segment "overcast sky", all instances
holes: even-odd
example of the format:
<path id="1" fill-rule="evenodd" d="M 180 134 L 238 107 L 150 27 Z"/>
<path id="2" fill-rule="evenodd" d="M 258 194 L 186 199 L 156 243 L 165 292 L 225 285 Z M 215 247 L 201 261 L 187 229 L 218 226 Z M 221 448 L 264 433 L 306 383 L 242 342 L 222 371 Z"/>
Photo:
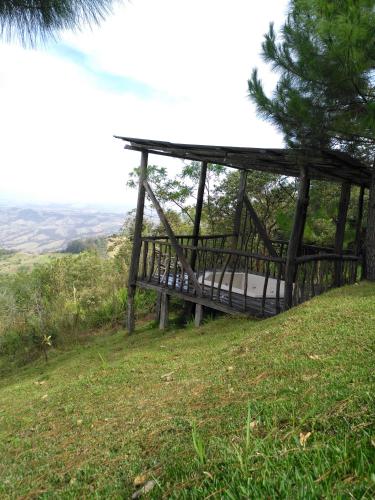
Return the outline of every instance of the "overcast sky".
<path id="1" fill-rule="evenodd" d="M 128 208 L 135 204 L 136 193 L 128 192 L 125 185 L 128 171 L 139 163 L 139 153 L 124 151 L 121 141 L 113 139 L 113 134 L 189 143 L 247 146 L 278 147 L 282 145 L 281 136 L 268 124 L 256 117 L 254 106 L 247 99 L 247 81 L 254 66 L 258 66 L 266 88 L 272 89 L 276 78 L 260 59 L 261 42 L 271 20 L 279 27 L 285 16 L 287 4 L 286 0 L 152 0 L 134 0 L 120 4 L 101 26 L 75 33 L 64 33 L 59 40 L 34 50 L 24 49 L 16 44 L 0 43 L 0 197 L 15 197 L 26 201 L 73 202 L 107 204 L 123 204 Z M 150 162 L 164 164 L 166 160 L 155 156 Z M 180 162 L 168 163 L 171 169 Z"/>

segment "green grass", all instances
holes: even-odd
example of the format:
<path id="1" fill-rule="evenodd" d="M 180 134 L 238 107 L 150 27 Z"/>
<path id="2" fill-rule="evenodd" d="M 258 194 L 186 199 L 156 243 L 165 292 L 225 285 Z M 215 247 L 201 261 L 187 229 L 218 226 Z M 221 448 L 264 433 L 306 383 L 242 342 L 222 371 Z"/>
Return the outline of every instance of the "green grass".
<path id="1" fill-rule="evenodd" d="M 375 496 L 374 364 L 375 328 L 375 285 L 363 284 L 330 292 L 278 317 L 262 321 L 239 320 L 227 317 L 209 322 L 200 328 L 172 329 L 165 334 L 145 324 L 130 338 L 122 331 L 110 332 L 69 351 L 51 353 L 49 363 L 41 361 L 6 376 L 0 382 L 0 498 L 129 498 L 136 488 L 133 481 L 155 480 L 155 487 L 147 494 L 149 498 L 371 498 Z"/>

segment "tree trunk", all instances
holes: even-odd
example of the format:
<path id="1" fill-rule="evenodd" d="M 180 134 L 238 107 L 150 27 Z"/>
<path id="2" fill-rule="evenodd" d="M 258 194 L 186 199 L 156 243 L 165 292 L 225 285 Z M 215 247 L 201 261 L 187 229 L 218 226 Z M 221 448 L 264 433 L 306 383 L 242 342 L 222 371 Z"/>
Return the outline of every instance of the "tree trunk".
<path id="1" fill-rule="evenodd" d="M 372 177 L 369 195 L 368 217 L 367 224 L 366 245 L 365 260 L 366 272 L 365 277 L 371 281 L 375 281 L 375 159 L 374 161 L 372 173 Z"/>

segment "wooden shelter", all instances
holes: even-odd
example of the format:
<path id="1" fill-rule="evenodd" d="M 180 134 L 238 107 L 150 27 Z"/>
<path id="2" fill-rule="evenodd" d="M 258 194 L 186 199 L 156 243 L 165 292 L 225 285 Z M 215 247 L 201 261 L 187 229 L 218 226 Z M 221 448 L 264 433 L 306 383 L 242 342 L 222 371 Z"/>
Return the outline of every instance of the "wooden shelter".
<path id="1" fill-rule="evenodd" d="M 161 329 L 167 326 L 169 297 L 173 295 L 195 304 L 195 324 L 200 325 L 204 306 L 232 314 L 242 314 L 265 317 L 277 314 L 331 288 L 356 281 L 361 263 L 360 244 L 364 191 L 370 186 L 371 172 L 366 166 L 346 154 L 335 151 L 314 151 L 193 145 L 115 136 L 126 143 L 125 148 L 141 152 L 141 161 L 133 249 L 129 273 L 128 324 L 129 333 L 134 330 L 134 294 L 137 286 L 156 290 L 159 294 L 160 302 L 159 316 Z M 148 154 L 154 154 L 202 162 L 193 233 L 189 235 L 175 235 L 147 179 Z M 299 178 L 298 196 L 293 225 L 289 241 L 271 240 L 256 212 L 246 191 L 246 176 L 254 169 Z M 200 223 L 208 163 L 215 163 L 241 170 L 236 211 L 231 234 L 200 236 Z M 309 200 L 310 179 L 326 180 L 341 183 L 341 194 L 339 203 L 334 247 L 320 247 L 303 244 L 303 237 Z M 355 247 L 351 254 L 343 249 L 346 219 L 350 199 L 351 185 L 360 186 Z M 152 236 L 142 235 L 144 208 L 146 194 L 152 203 L 165 230 L 165 236 Z"/>

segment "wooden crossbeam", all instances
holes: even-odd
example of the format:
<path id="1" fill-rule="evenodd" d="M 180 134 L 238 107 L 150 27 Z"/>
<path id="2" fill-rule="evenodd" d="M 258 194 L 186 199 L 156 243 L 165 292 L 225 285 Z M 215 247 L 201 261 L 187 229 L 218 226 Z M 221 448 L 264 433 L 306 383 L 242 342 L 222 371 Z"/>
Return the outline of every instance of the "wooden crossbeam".
<path id="1" fill-rule="evenodd" d="M 268 236 L 267 232 L 264 226 L 260 220 L 253 206 L 247 193 L 245 193 L 243 198 L 246 207 L 254 223 L 254 225 L 260 237 L 263 241 L 271 257 L 278 257 L 278 255 L 274 248 L 272 243 Z"/>
<path id="2" fill-rule="evenodd" d="M 160 205 L 147 180 L 144 180 L 143 185 L 147 193 L 157 212 L 159 218 L 164 227 L 167 234 L 179 260 L 183 268 L 188 275 L 193 285 L 198 296 L 202 296 L 202 289 L 191 267 L 184 254 L 181 246 L 178 242 L 176 237 L 161 206 Z"/>

